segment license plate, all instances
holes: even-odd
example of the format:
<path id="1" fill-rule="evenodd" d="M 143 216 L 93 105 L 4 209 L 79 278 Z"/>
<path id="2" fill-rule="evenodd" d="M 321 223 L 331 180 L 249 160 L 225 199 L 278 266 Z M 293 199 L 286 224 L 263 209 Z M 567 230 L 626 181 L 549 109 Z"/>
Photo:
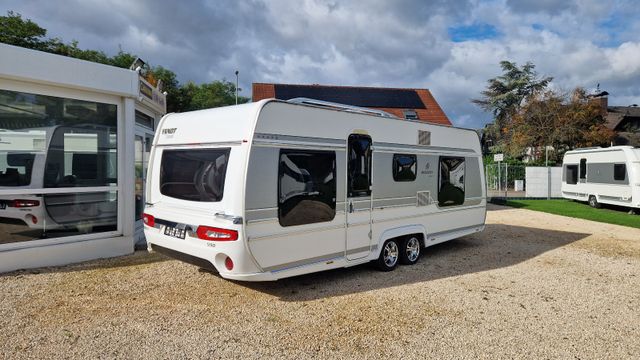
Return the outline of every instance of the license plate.
<path id="1" fill-rule="evenodd" d="M 185 229 L 181 229 L 173 227 L 168 227 L 167 225 L 164 230 L 164 234 L 168 236 L 174 237 L 182 239 L 185 239 L 186 231 Z"/>

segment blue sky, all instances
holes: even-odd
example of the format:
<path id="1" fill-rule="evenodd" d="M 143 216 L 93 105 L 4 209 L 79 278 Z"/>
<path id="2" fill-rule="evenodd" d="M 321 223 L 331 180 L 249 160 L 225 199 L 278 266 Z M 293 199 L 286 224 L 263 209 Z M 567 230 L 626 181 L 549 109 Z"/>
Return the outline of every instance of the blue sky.
<path id="1" fill-rule="evenodd" d="M 500 36 L 499 32 L 493 25 L 484 23 L 476 23 L 469 25 L 459 25 L 448 28 L 449 37 L 453 42 L 476 41 L 495 39 Z"/>
<path id="2" fill-rule="evenodd" d="M 553 88 L 566 92 L 578 86 L 594 90 L 597 84 L 610 93 L 609 104 L 628 105 L 640 102 L 640 18 L 636 1 L 575 0 L 571 1 L 543 0 L 441 1 L 401 0 L 394 1 L 318 0 L 285 1 L 281 0 L 204 0 L 181 2 L 165 0 L 66 0 L 61 2 L 40 0 L 5 0 L 0 5 L 0 11 L 14 10 L 49 30 L 48 36 L 78 41 L 81 48 L 99 49 L 113 55 L 120 48 L 139 55 L 152 65 L 162 65 L 175 71 L 181 81 L 205 82 L 226 78 L 235 79 L 234 70 L 240 70 L 240 85 L 243 95 L 250 96 L 251 82 L 313 83 L 343 85 L 429 88 L 455 125 L 477 129 L 492 119 L 469 101 L 479 96 L 488 79 L 500 74 L 499 61 L 533 62 L 540 76 L 554 76 Z"/>

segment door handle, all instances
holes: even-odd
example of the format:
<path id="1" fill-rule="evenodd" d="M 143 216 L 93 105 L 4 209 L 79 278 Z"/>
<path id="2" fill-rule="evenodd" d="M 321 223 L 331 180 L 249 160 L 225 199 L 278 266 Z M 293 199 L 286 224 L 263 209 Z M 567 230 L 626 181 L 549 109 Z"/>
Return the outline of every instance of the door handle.
<path id="1" fill-rule="evenodd" d="M 349 203 L 349 213 L 353 213 L 353 203 L 351 200 Z"/>

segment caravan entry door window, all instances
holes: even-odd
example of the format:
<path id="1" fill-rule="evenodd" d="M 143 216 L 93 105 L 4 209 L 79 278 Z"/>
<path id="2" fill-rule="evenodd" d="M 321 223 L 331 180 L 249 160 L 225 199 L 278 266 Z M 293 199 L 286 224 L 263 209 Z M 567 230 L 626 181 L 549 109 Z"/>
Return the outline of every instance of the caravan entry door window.
<path id="1" fill-rule="evenodd" d="M 371 139 L 368 135 L 353 134 L 348 137 L 348 196 L 351 197 L 371 196 L 371 179 L 372 173 L 371 168 L 372 160 Z"/>

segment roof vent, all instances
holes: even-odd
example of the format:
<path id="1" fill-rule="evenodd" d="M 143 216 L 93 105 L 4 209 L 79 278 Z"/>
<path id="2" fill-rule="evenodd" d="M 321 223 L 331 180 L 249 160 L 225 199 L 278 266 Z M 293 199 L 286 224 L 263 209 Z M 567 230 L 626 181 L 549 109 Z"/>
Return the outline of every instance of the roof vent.
<path id="1" fill-rule="evenodd" d="M 426 146 L 431 145 L 431 135 L 430 131 L 420 130 L 418 130 L 418 145 L 424 145 Z"/>

